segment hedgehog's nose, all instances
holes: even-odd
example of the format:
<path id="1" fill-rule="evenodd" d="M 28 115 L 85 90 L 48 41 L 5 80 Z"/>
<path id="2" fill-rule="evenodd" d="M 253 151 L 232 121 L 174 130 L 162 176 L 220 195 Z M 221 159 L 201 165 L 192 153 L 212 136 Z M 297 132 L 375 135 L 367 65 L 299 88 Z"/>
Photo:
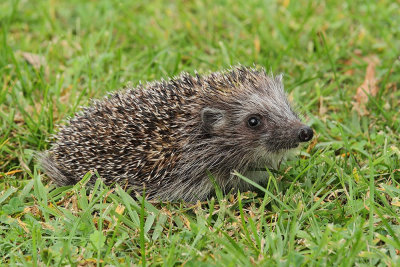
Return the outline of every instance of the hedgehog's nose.
<path id="1" fill-rule="evenodd" d="M 298 133 L 298 137 L 300 142 L 306 142 L 312 139 L 313 135 L 313 129 L 307 126 L 303 126 L 299 131 Z"/>

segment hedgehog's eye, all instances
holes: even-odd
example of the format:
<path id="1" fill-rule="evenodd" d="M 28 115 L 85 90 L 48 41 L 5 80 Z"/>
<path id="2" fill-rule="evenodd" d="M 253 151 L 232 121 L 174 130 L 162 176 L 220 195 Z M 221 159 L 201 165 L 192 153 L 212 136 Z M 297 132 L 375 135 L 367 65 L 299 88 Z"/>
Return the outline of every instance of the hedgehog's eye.
<path id="1" fill-rule="evenodd" d="M 260 125 L 261 124 L 261 120 L 259 116 L 254 115 L 250 117 L 249 116 L 248 122 L 248 126 L 252 128 L 254 128 Z"/>

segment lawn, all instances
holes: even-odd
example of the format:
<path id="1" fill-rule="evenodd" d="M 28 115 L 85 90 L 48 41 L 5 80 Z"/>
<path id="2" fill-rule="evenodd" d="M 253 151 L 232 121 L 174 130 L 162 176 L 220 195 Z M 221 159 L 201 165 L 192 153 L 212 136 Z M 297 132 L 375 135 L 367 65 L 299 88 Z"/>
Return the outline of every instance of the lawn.
<path id="1" fill-rule="evenodd" d="M 151 1 L 5 0 L 0 2 L 0 265 L 53 266 L 63 265 L 82 266 L 111 265 L 266 266 L 400 266 L 400 1 L 365 1 L 221 0 Z M 89 176 L 73 187 L 58 188 L 43 174 L 34 158 L 35 152 L 48 149 L 59 125 L 90 102 L 124 86 L 174 76 L 183 71 L 205 73 L 228 68 L 239 63 L 248 66 L 255 64 L 275 73 L 284 73 L 284 83 L 292 102 L 315 132 L 314 140 L 301 148 L 301 154 L 281 166 L 279 170 L 266 174 L 267 185 L 256 192 L 233 192 L 227 195 L 218 194 L 206 202 L 190 203 L 167 203 L 149 202 L 140 197 L 133 199 L 120 187 L 107 188 L 98 180 L 93 189 L 85 186 Z"/>

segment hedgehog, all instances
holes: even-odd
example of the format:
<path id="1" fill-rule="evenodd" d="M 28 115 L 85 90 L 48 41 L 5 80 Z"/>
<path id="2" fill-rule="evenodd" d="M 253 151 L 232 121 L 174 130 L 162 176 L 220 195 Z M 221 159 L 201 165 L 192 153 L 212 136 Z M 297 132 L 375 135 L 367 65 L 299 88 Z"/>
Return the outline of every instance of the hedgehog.
<path id="1" fill-rule="evenodd" d="M 194 202 L 198 200 L 205 200 L 215 193 L 215 182 L 225 193 L 234 190 L 249 190 L 252 186 L 236 175 L 234 171 L 247 175 L 258 169 L 276 169 L 289 153 L 298 147 L 300 143 L 310 141 L 313 136 L 313 129 L 303 123 L 287 99 L 282 80 L 282 74 L 278 75 L 268 74 L 264 68 L 237 66 L 227 70 L 204 75 L 183 73 L 177 77 L 128 88 L 110 94 L 102 100 L 93 100 L 91 104 L 71 118 L 59 131 L 51 148 L 40 156 L 41 165 L 48 177 L 60 186 L 77 184 L 87 172 L 97 172 L 106 184 L 116 184 L 127 185 L 132 195 L 141 194 L 144 189 L 148 199 L 163 201 L 179 201 Z M 257 182 L 262 182 L 268 174 L 261 177 L 247 177 Z"/>

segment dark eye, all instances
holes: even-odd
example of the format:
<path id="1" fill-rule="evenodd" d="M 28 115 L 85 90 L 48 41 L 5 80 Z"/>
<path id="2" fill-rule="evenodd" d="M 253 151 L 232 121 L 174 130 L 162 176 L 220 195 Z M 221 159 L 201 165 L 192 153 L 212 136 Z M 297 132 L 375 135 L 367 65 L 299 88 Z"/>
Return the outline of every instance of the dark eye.
<path id="1" fill-rule="evenodd" d="M 251 116 L 248 120 L 248 126 L 252 128 L 256 127 L 261 124 L 261 119 L 257 116 Z"/>

